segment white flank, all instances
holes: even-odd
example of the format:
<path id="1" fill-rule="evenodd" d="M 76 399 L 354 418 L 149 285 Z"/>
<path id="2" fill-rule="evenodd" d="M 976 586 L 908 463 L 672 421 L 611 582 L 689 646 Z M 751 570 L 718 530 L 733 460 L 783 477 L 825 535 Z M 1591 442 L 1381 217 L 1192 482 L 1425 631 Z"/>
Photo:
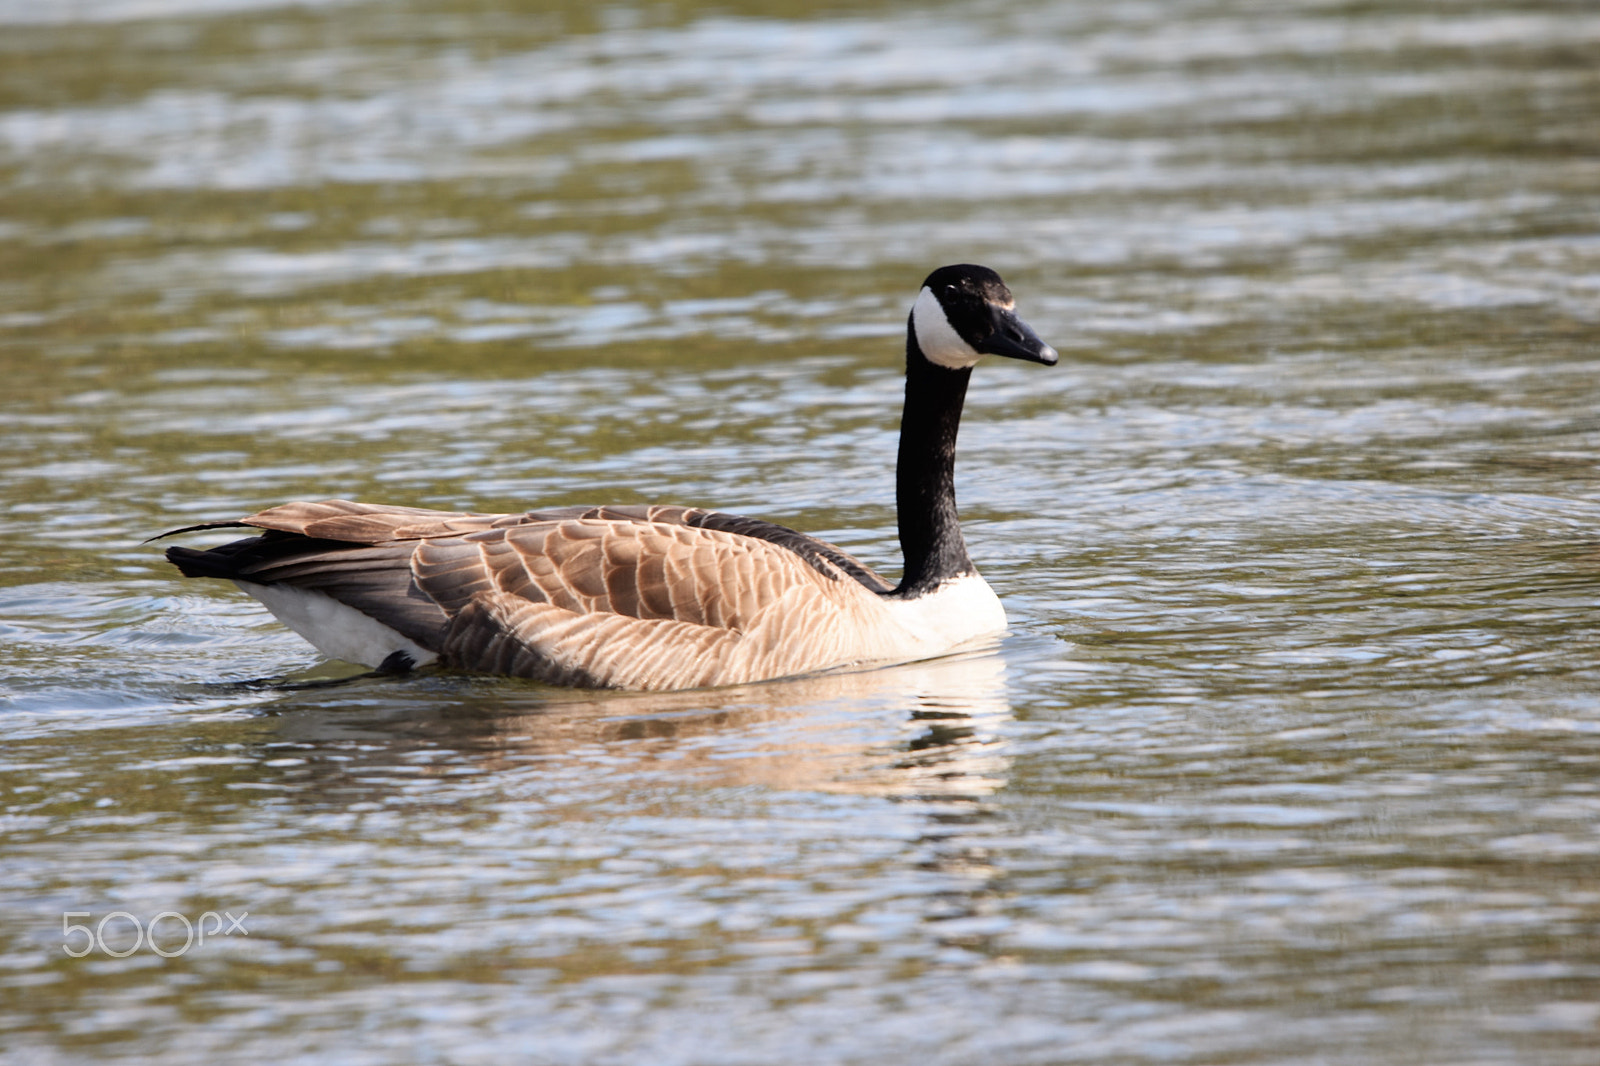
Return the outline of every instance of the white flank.
<path id="1" fill-rule="evenodd" d="M 915 652 L 907 658 L 921 658 L 940 655 L 982 638 L 997 636 L 1006 630 L 1006 617 L 999 599 L 981 575 L 971 574 L 944 583 L 931 593 L 909 600 L 887 598 L 883 601 L 892 616 L 916 641 Z"/>
<path id="2" fill-rule="evenodd" d="M 942 306 L 930 288 L 924 286 L 915 302 L 912 313 L 912 323 L 918 345 L 929 360 L 942 367 L 958 369 L 974 366 L 983 356 L 963 340 L 950 324 Z"/>
<path id="3" fill-rule="evenodd" d="M 438 657 L 393 629 L 319 591 L 280 585 L 266 585 L 236 580 L 238 587 L 264 604 L 277 619 L 309 642 L 325 656 L 374 668 L 380 666 L 395 651 L 404 651 L 420 666 L 433 661 Z"/>

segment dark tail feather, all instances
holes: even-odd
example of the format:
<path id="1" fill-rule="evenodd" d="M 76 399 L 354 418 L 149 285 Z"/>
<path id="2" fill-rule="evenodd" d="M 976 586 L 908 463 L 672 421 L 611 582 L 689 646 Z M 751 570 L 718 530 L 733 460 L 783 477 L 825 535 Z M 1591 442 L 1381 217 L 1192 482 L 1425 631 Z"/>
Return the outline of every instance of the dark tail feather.
<path id="1" fill-rule="evenodd" d="M 234 545 L 225 545 L 220 548 L 205 550 L 179 546 L 169 547 L 165 553 L 167 560 L 176 566 L 185 577 L 234 579 L 239 576 L 239 568 L 235 557 L 237 553 L 226 550 Z"/>
<path id="2" fill-rule="evenodd" d="M 263 534 L 246 537 L 206 549 L 197 549 L 180 546 L 169 547 L 164 554 L 186 577 L 262 580 L 248 576 L 264 563 L 292 556 L 299 550 L 324 544 L 296 535 L 270 531 Z M 212 526 L 194 528 L 224 528 L 239 523 L 219 523 Z"/>

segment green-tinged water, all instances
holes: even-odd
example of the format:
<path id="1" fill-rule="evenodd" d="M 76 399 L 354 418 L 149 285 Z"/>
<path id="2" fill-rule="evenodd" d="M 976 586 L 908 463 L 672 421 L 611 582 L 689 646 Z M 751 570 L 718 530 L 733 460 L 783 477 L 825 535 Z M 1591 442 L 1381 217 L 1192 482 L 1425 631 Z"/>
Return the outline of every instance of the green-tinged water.
<path id="1" fill-rule="evenodd" d="M 1589 2 L 758 4 L 275 3 L 270 0 L 0 0 L 0 1052 L 10 1062 L 730 1064 L 1591 1064 L 1600 1059 L 1600 14 Z M 904 318 L 924 274 L 954 260 L 998 268 L 1062 366 L 986 365 L 975 371 L 957 474 L 970 548 L 1013 619 L 998 650 L 869 673 L 669 696 L 599 695 L 447 674 L 351 680 L 229 586 L 180 580 L 145 537 L 295 498 L 343 497 L 483 511 L 590 502 L 677 502 L 757 515 L 819 533 L 895 573 L 893 470 Z"/>

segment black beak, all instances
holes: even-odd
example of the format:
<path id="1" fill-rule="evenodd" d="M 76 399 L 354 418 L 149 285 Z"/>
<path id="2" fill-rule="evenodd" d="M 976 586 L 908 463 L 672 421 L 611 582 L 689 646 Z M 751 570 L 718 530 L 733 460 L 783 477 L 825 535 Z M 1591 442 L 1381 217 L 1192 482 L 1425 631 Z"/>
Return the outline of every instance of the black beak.
<path id="1" fill-rule="evenodd" d="M 992 305 L 996 329 L 975 348 L 981 353 L 1014 358 L 1050 366 L 1056 364 L 1059 357 L 1057 351 L 1042 341 L 1032 329 L 1012 311 Z"/>

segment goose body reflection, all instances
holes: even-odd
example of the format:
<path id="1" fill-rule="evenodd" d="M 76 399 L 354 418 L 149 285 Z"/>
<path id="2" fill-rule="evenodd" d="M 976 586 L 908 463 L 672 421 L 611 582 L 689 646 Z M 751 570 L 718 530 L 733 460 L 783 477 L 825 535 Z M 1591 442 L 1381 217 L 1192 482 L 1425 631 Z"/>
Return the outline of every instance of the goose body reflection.
<path id="1" fill-rule="evenodd" d="M 240 519 L 173 531 L 252 526 L 266 532 L 207 550 L 173 547 L 166 554 L 185 576 L 230 579 L 327 656 L 391 671 L 428 664 L 582 687 L 673 690 L 761 681 L 854 665 L 909 662 L 943 655 L 1004 631 L 1005 612 L 969 557 L 957 517 L 953 473 L 957 432 L 971 369 L 986 354 L 1054 365 L 1058 354 L 1016 315 L 1012 295 L 995 271 L 969 264 L 937 269 L 925 280 L 907 321 L 905 394 L 896 482 L 899 535 L 906 566 L 895 586 L 831 543 L 763 520 L 679 506 L 574 507 L 504 515 L 447 512 L 337 500 L 289 503 Z"/>
<path id="2" fill-rule="evenodd" d="M 736 787 L 955 800 L 984 798 L 1005 784 L 1011 768 L 1005 734 L 1011 716 L 1004 657 L 987 648 L 891 667 L 839 671 L 758 684 L 674 693 L 526 689 L 518 686 L 486 686 L 465 706 L 458 686 L 380 686 L 368 680 L 308 695 L 287 689 L 270 705 L 274 743 L 320 749 L 336 744 L 346 759 L 309 770 L 286 768 L 296 800 L 337 806 L 391 795 L 396 781 L 414 781 L 404 753 L 420 750 L 449 751 L 438 769 L 452 775 L 467 766 L 512 776 L 511 791 L 548 794 L 552 780 L 652 789 Z M 655 783 L 641 786 L 637 774 Z"/>

